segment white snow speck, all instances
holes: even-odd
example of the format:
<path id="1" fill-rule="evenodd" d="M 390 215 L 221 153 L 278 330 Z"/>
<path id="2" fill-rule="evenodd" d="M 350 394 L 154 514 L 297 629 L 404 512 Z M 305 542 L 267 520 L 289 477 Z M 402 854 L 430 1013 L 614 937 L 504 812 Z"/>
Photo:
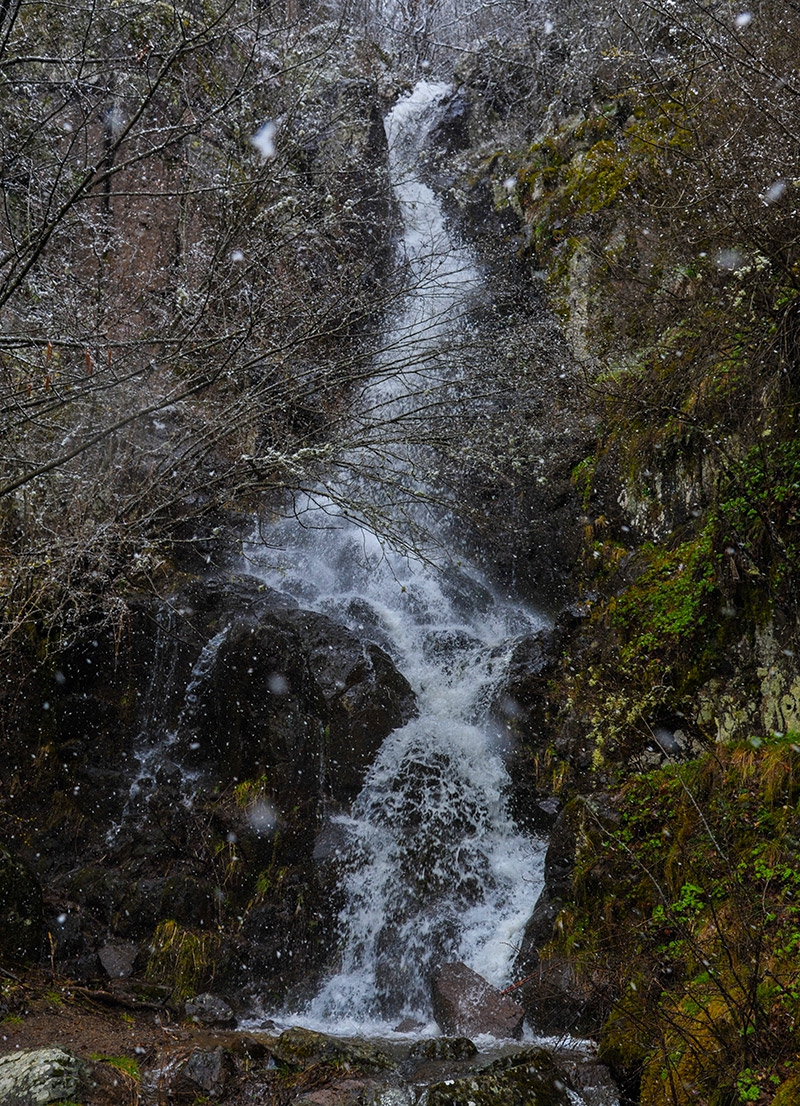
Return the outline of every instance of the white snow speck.
<path id="1" fill-rule="evenodd" d="M 276 124 L 270 120 L 265 123 L 251 138 L 251 142 L 256 148 L 264 161 L 273 159 L 276 155 L 275 138 L 277 131 Z"/>
<path id="2" fill-rule="evenodd" d="M 247 810 L 247 818 L 252 828 L 259 834 L 271 833 L 275 828 L 277 824 L 277 816 L 275 811 L 271 804 L 265 800 L 258 800 Z"/>
<path id="3" fill-rule="evenodd" d="M 244 253 L 240 250 L 235 250 L 231 252 L 230 258 L 232 262 L 237 263 L 244 261 L 245 257 Z"/>
<path id="4" fill-rule="evenodd" d="M 734 249 L 726 249 L 719 252 L 716 260 L 718 269 L 724 271 L 733 272 L 742 267 L 743 259 L 740 253 Z"/>
<path id="5" fill-rule="evenodd" d="M 747 26 L 752 22 L 753 16 L 752 12 L 740 12 L 735 18 L 735 25 L 739 28 L 743 28 Z"/>
<path id="6" fill-rule="evenodd" d="M 765 190 L 761 197 L 762 201 L 768 205 L 774 203 L 783 196 L 786 191 L 787 185 L 786 181 L 779 179 L 773 183 L 770 187 Z"/>
<path id="7" fill-rule="evenodd" d="M 553 22 L 549 20 L 544 21 L 544 34 L 549 35 L 553 33 L 555 29 Z"/>
<path id="8" fill-rule="evenodd" d="M 508 177 L 504 182 L 504 186 L 507 192 L 510 193 L 514 191 L 516 187 L 517 182 L 515 177 Z"/>
<path id="9" fill-rule="evenodd" d="M 276 672 L 271 674 L 267 681 L 269 690 L 275 695 L 280 696 L 284 696 L 288 694 L 289 690 L 289 685 L 287 679 L 281 674 Z"/>

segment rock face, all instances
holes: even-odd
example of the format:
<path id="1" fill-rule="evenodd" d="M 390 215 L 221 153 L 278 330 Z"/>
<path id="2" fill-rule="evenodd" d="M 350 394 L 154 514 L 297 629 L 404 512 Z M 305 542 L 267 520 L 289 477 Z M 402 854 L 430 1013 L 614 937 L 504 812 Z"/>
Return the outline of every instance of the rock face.
<path id="1" fill-rule="evenodd" d="M 13 1053 L 0 1057 L 0 1101 L 6 1106 L 41 1106 L 61 1100 L 72 1100 L 76 1098 L 81 1084 L 87 1076 L 85 1067 L 74 1054 L 62 1048 L 47 1048 Z"/>
<path id="2" fill-rule="evenodd" d="M 20 962 L 37 958 L 39 954 L 42 934 L 42 893 L 39 884 L 27 866 L 0 848 L 0 961 Z"/>
<path id="3" fill-rule="evenodd" d="M 9 960 L 40 956 L 43 913 L 38 883 L 23 861 L 48 888 L 43 918 L 53 938 L 56 966 L 76 978 L 126 978 L 135 970 L 172 989 L 177 1002 L 199 991 L 243 988 L 257 978 L 273 995 L 309 976 L 328 954 L 337 905 L 333 850 L 314 850 L 329 810 L 341 810 L 357 795 L 370 762 L 388 732 L 412 718 L 416 706 L 411 688 L 382 648 L 321 614 L 298 609 L 295 601 L 247 577 L 236 580 L 195 579 L 163 603 L 146 598 L 134 603 L 122 636 L 90 627 L 56 658 L 19 717 L 7 750 L 8 768 L 29 779 L 35 758 L 36 785 L 9 805 L 12 829 L 9 842 L 22 860 L 0 853 L 0 950 Z M 170 947 L 157 966 L 149 962 L 157 927 L 170 923 Z M 230 912 L 236 919 L 222 944 L 208 939 Z M 202 967 L 179 982 L 175 972 L 193 961 Z"/>
<path id="4" fill-rule="evenodd" d="M 518 1039 L 522 1033 L 524 1010 L 514 999 L 504 995 L 466 965 L 458 962 L 443 965 L 435 975 L 433 983 L 433 999 L 434 1015 L 442 1031 L 449 1035 L 468 1035 L 489 1034 L 501 1039 L 510 1038 Z"/>
<path id="5" fill-rule="evenodd" d="M 570 902 L 573 894 L 572 881 L 578 842 L 597 824 L 613 825 L 610 812 L 606 809 L 601 796 L 594 796 L 591 802 L 577 797 L 568 803 L 558 817 L 552 830 L 545 860 L 545 884 L 524 932 L 514 972 L 519 978 L 529 980 L 519 991 L 520 998 L 525 1004 L 527 1021 L 538 1031 L 546 1035 L 562 1032 L 590 1034 L 596 1027 L 608 997 L 597 980 L 579 979 L 569 959 L 550 951 L 544 956 L 541 951 L 553 939 L 555 923 L 562 908 Z"/>

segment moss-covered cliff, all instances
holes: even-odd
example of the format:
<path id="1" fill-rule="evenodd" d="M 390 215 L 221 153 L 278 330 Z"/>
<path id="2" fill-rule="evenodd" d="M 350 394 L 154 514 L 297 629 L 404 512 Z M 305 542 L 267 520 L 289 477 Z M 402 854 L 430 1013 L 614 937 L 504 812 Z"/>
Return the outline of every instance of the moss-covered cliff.
<path id="1" fill-rule="evenodd" d="M 777 4 L 728 22 L 677 2 L 658 34 L 641 24 L 638 51 L 604 53 L 587 84 L 567 75 L 537 120 L 500 118 L 470 71 L 463 74 L 476 118 L 493 120 L 494 134 L 462 161 L 464 192 L 491 188 L 496 207 L 516 213 L 522 228 L 519 255 L 545 277 L 548 296 L 584 376 L 583 402 L 597 418 L 594 444 L 572 473 L 581 504 L 583 543 L 572 574 L 574 605 L 558 624 L 548 664 L 522 674 L 512 690 L 521 706 L 506 723 L 520 740 L 519 761 L 533 771 L 536 795 L 555 793 L 564 804 L 551 846 L 547 890 L 528 929 L 519 974 L 535 976 L 527 996 L 532 1021 L 601 1032 L 601 1049 L 633 1097 L 645 1104 L 768 1102 L 793 1102 L 800 1064 L 797 1041 L 796 856 L 800 817 L 795 783 L 800 715 L 798 572 L 800 568 L 800 447 L 797 436 L 800 273 L 796 229 L 796 141 L 791 115 L 797 96 L 784 82 L 800 32 L 796 16 Z"/>

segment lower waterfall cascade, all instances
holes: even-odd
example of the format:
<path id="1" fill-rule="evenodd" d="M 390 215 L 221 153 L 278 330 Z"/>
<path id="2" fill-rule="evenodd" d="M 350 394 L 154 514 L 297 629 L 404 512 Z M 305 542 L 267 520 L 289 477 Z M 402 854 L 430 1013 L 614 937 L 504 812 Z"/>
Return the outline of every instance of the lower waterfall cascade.
<path id="1" fill-rule="evenodd" d="M 502 730 L 489 714 L 493 696 L 505 672 L 515 643 L 541 629 L 547 620 L 511 597 L 500 598 L 478 571 L 455 556 L 438 552 L 435 559 L 389 548 L 367 525 L 351 520 L 326 493 L 307 495 L 294 517 L 271 526 L 266 551 L 254 539 L 247 561 L 269 586 L 291 594 L 304 608 L 323 612 L 383 647 L 417 693 L 418 716 L 386 739 L 350 812 L 330 815 L 338 837 L 345 903 L 339 921 L 340 957 L 314 999 L 284 1015 L 293 1021 L 334 1032 L 386 1034 L 403 1018 L 431 1027 L 430 974 L 439 963 L 462 960 L 496 986 L 507 984 L 517 942 L 543 883 L 544 844 L 519 834 L 507 810 Z M 376 410 L 408 411 L 442 371 L 442 357 L 480 291 L 480 279 L 469 249 L 452 241 L 438 198 L 419 177 L 418 157 L 449 90 L 445 84 L 423 81 L 397 104 L 386 120 L 392 176 L 403 227 L 400 260 L 409 276 L 408 290 L 392 315 L 374 379 L 364 392 L 364 418 L 374 418 Z M 413 457 L 404 456 L 397 482 L 414 481 Z M 424 488 L 414 492 L 425 503 Z"/>

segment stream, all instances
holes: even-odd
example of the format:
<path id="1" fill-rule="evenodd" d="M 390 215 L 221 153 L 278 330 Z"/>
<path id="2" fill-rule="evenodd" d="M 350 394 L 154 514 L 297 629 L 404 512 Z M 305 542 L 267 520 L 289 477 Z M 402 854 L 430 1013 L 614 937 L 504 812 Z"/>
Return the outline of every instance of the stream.
<path id="1" fill-rule="evenodd" d="M 546 619 L 514 598 L 499 596 L 479 572 L 435 541 L 426 555 L 392 549 L 365 525 L 348 519 L 336 505 L 337 497 L 321 493 L 302 502 L 295 518 L 274 526 L 266 553 L 253 555 L 264 583 L 292 595 L 302 607 L 327 614 L 386 649 L 417 695 L 418 717 L 387 737 L 350 812 L 331 814 L 327 835 L 336 837 L 346 898 L 339 922 L 340 945 L 336 963 L 313 1001 L 281 1014 L 282 1019 L 329 1031 L 386 1036 L 401 1021 L 435 1032 L 429 994 L 431 970 L 445 961 L 463 961 L 497 987 L 507 986 L 519 937 L 543 884 L 544 843 L 520 835 L 506 809 L 502 730 L 490 717 L 491 700 L 506 670 L 514 643 L 544 627 Z M 459 371 L 449 353 L 483 288 L 471 251 L 451 238 L 438 198 L 420 177 L 419 157 L 450 88 L 440 83 L 421 82 L 386 118 L 391 173 L 403 229 L 397 255 L 408 289 L 391 315 L 373 378 L 364 390 L 359 417 L 376 425 L 400 423 Z M 412 490 L 402 509 L 412 515 L 417 500 L 429 533 L 435 490 L 420 485 L 414 451 L 395 451 L 390 483 Z M 362 489 L 385 507 L 382 484 Z M 356 455 L 350 467 L 362 470 Z"/>

